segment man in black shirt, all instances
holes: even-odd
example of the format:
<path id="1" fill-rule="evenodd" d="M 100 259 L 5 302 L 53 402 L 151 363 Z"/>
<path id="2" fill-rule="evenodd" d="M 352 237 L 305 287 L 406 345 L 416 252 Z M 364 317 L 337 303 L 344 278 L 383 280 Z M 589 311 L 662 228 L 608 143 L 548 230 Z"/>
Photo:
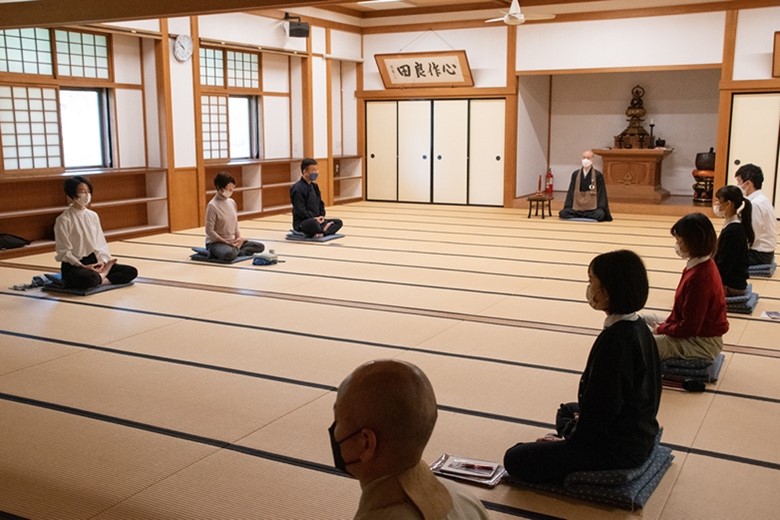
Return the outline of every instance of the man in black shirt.
<path id="1" fill-rule="evenodd" d="M 301 163 L 301 178 L 290 188 L 290 196 L 292 205 L 293 223 L 293 230 L 305 233 L 307 237 L 320 237 L 334 234 L 344 225 L 340 219 L 325 219 L 325 207 L 322 201 L 319 188 L 315 182 L 318 176 L 318 168 L 316 160 L 306 157 Z"/>

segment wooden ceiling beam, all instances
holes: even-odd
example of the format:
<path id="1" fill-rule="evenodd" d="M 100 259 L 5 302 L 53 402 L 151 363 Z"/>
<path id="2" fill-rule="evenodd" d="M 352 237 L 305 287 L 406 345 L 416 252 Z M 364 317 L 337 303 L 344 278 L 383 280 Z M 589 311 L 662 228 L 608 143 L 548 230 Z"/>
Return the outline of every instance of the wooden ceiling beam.
<path id="1" fill-rule="evenodd" d="M 325 5 L 340 3 L 335 0 L 148 0 L 127 0 L 114 2 L 103 0 L 39 0 L 28 2 L 0 3 L 0 29 L 42 26 L 51 26 L 149 19 L 243 11 Z"/>

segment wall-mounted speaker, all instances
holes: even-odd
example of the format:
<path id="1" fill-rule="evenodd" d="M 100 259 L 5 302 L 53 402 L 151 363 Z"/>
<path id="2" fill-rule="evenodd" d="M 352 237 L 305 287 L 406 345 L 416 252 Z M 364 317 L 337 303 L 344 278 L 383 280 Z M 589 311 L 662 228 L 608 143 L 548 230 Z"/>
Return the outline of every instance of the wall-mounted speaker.
<path id="1" fill-rule="evenodd" d="M 288 37 L 301 38 L 308 38 L 310 30 L 309 23 L 307 22 L 301 22 L 301 18 L 298 16 L 290 16 L 289 13 L 285 13 L 284 24 L 285 33 Z"/>
<path id="2" fill-rule="evenodd" d="M 308 38 L 310 30 L 309 22 L 303 22 L 289 21 L 288 32 L 288 37 L 303 38 Z"/>

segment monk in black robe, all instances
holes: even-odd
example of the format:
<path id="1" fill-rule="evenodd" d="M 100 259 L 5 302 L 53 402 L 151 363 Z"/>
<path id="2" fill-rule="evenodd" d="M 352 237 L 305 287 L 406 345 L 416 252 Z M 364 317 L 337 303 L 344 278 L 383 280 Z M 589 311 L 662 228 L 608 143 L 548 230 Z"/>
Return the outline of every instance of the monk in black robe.
<path id="1" fill-rule="evenodd" d="M 602 173 L 592 166 L 593 152 L 588 150 L 582 153 L 582 167 L 572 173 L 564 207 L 559 213 L 560 219 L 586 218 L 598 221 L 611 221 L 612 217 L 609 209 L 605 182 Z"/>

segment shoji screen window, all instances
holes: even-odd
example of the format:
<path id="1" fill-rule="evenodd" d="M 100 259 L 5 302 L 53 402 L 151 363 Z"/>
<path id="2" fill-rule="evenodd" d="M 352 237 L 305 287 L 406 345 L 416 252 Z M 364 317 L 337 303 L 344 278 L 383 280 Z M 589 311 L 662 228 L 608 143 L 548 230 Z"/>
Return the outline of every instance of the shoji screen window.
<path id="1" fill-rule="evenodd" d="M 52 76 L 52 63 L 50 37 L 49 29 L 37 28 L 27 28 L 25 29 L 14 29 L 0 30 L 0 72 L 22 73 Z"/>
<path id="2" fill-rule="evenodd" d="M 85 78 L 109 79 L 108 40 L 105 35 L 59 30 L 55 30 L 55 37 L 58 75 Z"/>
<path id="3" fill-rule="evenodd" d="M 202 117 L 203 149 L 204 159 L 215 159 L 228 158 L 228 125 L 227 96 L 205 95 L 201 97 L 202 103 Z"/>
<path id="4" fill-rule="evenodd" d="M 225 49 L 201 47 L 200 55 L 201 59 L 200 65 L 203 149 L 203 158 L 209 160 L 256 159 L 260 157 L 261 147 L 259 136 L 259 118 L 260 58 L 258 54 Z"/>
<path id="5" fill-rule="evenodd" d="M 259 59 L 258 55 L 243 52 L 227 51 L 227 71 L 228 87 L 238 87 L 259 89 Z"/>
<path id="6" fill-rule="evenodd" d="M 0 142 L 2 146 L 2 171 L 56 169 L 92 167 L 96 168 L 111 167 L 112 136 L 108 116 L 108 104 L 113 95 L 111 64 L 111 36 L 93 32 L 59 29 L 30 28 L 0 30 L 0 73 L 4 77 L 0 86 Z"/>
<path id="7" fill-rule="evenodd" d="M 224 86 L 224 75 L 223 52 L 222 50 L 200 47 L 200 81 L 202 86 Z"/>
<path id="8" fill-rule="evenodd" d="M 16 86 L 0 86 L 0 136 L 2 143 L 3 169 L 8 170 L 61 168 L 61 158 L 56 89 L 52 88 Z"/>

